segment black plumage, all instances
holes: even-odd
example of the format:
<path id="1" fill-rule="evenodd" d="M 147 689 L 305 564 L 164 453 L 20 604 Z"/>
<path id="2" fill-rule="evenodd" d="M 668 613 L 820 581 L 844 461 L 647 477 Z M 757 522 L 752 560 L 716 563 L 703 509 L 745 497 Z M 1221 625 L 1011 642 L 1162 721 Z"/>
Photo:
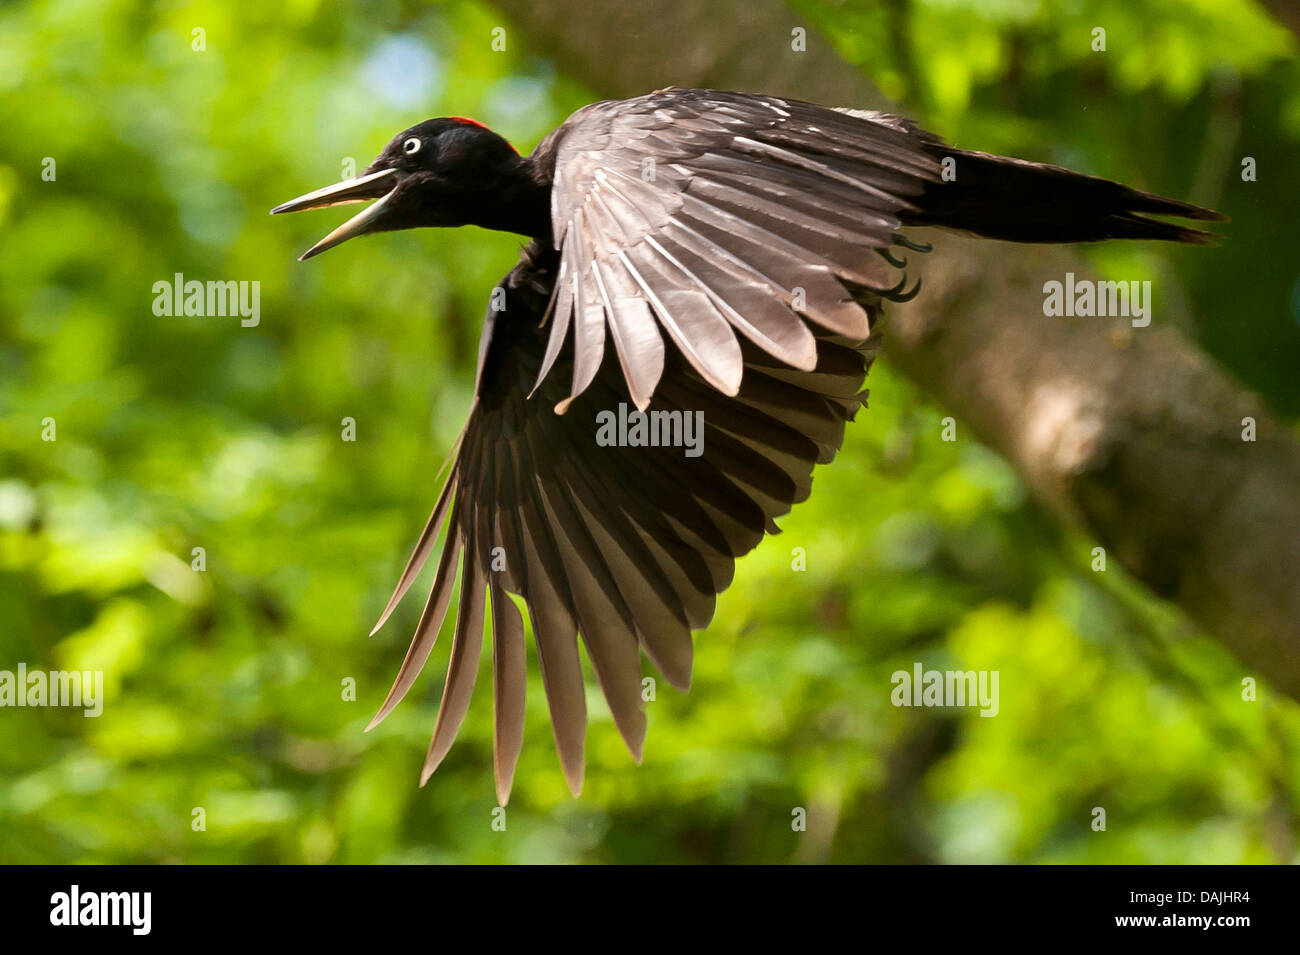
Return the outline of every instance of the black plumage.
<path id="1" fill-rule="evenodd" d="M 892 246 L 916 247 L 898 231 L 908 225 L 935 225 L 1019 241 L 1089 241 L 1115 237 L 1205 242 L 1205 233 L 1147 217 L 1152 214 L 1217 220 L 1213 212 L 1056 167 L 952 148 L 902 118 L 740 93 L 670 89 L 629 100 L 596 103 L 577 112 L 525 158 L 480 124 L 458 118 L 427 121 L 397 136 L 362 176 L 277 207 L 285 212 L 371 198 L 379 200 L 313 247 L 304 258 L 363 233 L 424 226 L 475 224 L 522 233 L 532 239 L 502 284 L 505 308 L 489 310 L 483 331 L 473 405 L 433 514 L 375 630 L 384 623 L 443 538 L 436 576 L 409 651 L 375 723 L 411 688 L 439 632 L 460 570 L 460 599 L 448 674 L 422 782 L 445 756 L 469 706 L 489 607 L 492 627 L 497 795 L 506 801 L 522 739 L 526 662 L 523 624 L 511 594 L 520 597 L 531 621 L 563 772 L 575 794 L 582 783 L 586 708 L 577 640 L 582 640 L 622 738 L 639 761 L 645 734 L 640 652 L 678 689 L 689 686 L 693 631 L 706 626 L 739 558 L 776 527 L 774 521 L 810 493 L 813 466 L 831 462 L 858 407 L 884 301 L 908 297 Z M 704 413 L 703 454 L 689 458 L 677 447 L 597 447 L 596 414 L 629 401 L 639 409 Z"/>

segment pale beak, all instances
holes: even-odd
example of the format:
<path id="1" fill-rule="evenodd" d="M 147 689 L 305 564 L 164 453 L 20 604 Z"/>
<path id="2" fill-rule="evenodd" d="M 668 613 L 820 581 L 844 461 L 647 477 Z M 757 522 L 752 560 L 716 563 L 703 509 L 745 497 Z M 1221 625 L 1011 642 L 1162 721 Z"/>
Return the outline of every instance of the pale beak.
<path id="1" fill-rule="evenodd" d="M 368 230 L 369 225 L 381 214 L 397 185 L 391 178 L 396 174 L 396 169 L 388 168 L 340 182 L 311 192 L 273 208 L 271 214 L 326 208 L 331 206 L 377 199 L 373 204 L 335 229 L 298 258 L 301 262 Z"/>

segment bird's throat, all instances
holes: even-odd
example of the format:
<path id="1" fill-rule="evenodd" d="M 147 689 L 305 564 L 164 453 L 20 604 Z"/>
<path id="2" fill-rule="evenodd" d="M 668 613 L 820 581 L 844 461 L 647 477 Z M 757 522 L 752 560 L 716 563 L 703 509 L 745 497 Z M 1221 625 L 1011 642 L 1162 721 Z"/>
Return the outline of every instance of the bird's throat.
<path id="1" fill-rule="evenodd" d="M 483 227 L 526 236 L 548 246 L 552 244 L 551 205 L 551 177 L 542 175 L 536 168 L 530 157 L 519 157 L 517 164 L 492 191 L 483 195 L 481 201 L 481 214 L 473 223 Z"/>

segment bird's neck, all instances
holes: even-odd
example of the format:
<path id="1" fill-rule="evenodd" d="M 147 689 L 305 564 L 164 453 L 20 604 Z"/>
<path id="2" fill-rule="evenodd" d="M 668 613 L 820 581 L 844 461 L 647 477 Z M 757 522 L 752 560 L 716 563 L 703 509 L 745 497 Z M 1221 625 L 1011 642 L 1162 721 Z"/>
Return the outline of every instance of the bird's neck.
<path id="1" fill-rule="evenodd" d="M 552 230 L 550 213 L 551 177 L 540 171 L 531 157 L 519 156 L 499 177 L 490 192 L 482 196 L 479 209 L 473 221 L 482 227 L 524 235 L 548 246 L 552 243 Z"/>

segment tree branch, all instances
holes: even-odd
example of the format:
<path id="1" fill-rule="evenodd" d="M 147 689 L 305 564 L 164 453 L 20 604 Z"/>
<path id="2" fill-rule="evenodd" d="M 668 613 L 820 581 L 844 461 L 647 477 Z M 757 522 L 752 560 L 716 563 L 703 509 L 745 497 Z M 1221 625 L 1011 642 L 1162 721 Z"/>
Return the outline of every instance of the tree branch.
<path id="1" fill-rule="evenodd" d="M 1266 414 L 1259 399 L 1237 386 L 1171 326 L 1173 303 L 1162 304 L 1163 325 L 1134 329 L 1098 319 L 1044 317 L 1042 282 L 1090 271 L 1075 251 L 966 239 L 945 232 L 925 270 L 926 290 L 915 303 L 891 309 L 885 340 L 890 359 L 1015 466 L 1040 501 L 1092 534 L 1108 553 L 1158 594 L 1175 602 L 1245 662 L 1290 695 L 1300 698 L 1300 443 Z M 495 0 L 497 6 L 527 31 L 527 42 L 604 97 L 632 96 L 666 85 L 758 90 L 836 105 L 886 106 L 877 91 L 779 0 L 649 0 L 611 10 L 552 0 Z M 807 53 L 791 51 L 791 29 L 807 29 Z M 1257 441 L 1242 441 L 1244 417 L 1255 418 Z"/>
<path id="2" fill-rule="evenodd" d="M 1236 384 L 1170 325 L 1133 328 L 1100 318 L 1047 318 L 1042 313 L 1042 283 L 1087 270 L 1069 248 L 1025 247 L 942 234 L 943 267 L 925 271 L 927 287 L 912 305 L 894 310 L 886 330 L 886 350 L 896 366 L 972 427 L 978 436 L 1012 463 L 1039 499 L 1092 534 L 1108 553 L 1159 595 L 1178 604 L 1246 662 L 1294 697 L 1300 690 L 1300 443 L 1268 416 L 1259 398 Z M 1243 418 L 1254 419 L 1256 441 L 1243 441 Z"/>

